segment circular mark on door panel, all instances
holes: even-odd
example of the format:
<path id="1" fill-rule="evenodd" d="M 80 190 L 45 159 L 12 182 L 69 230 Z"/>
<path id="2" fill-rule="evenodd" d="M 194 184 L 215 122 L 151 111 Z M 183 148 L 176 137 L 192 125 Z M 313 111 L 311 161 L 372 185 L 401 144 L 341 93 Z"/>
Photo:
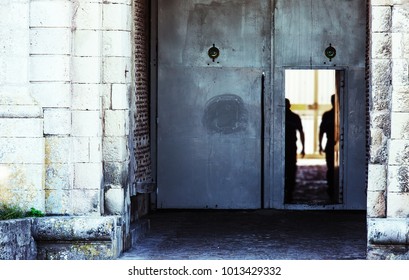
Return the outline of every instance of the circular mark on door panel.
<path id="1" fill-rule="evenodd" d="M 205 126 L 209 133 L 213 133 L 230 134 L 245 130 L 247 126 L 248 118 L 248 113 L 246 109 L 243 101 L 241 97 L 233 94 L 222 94 L 224 95 L 219 95 L 212 98 L 207 102 L 205 107 L 203 119 L 203 125 Z"/>

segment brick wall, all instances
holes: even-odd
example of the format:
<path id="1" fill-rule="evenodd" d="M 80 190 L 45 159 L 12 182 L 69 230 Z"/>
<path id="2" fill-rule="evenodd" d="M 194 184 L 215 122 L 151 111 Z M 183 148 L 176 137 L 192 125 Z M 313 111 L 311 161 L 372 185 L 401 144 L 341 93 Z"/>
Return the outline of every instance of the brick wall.
<path id="1" fill-rule="evenodd" d="M 136 167 L 134 181 L 138 191 L 143 191 L 144 183 L 152 181 L 151 150 L 150 132 L 149 97 L 149 69 L 148 64 L 149 58 L 148 54 L 149 42 L 148 24 L 149 14 L 148 3 L 146 0 L 136 0 L 134 5 L 135 9 L 134 14 L 134 21 L 135 73 L 135 112 L 134 144 L 135 142 L 134 154 L 136 161 Z"/>

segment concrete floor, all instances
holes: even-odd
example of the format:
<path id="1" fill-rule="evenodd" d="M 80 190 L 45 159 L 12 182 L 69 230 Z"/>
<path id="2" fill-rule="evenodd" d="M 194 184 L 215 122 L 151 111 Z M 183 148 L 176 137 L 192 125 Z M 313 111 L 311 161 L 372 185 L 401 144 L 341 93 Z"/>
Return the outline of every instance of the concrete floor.
<path id="1" fill-rule="evenodd" d="M 366 259 L 366 214 L 362 211 L 293 211 L 265 210 L 243 211 L 180 211 L 172 211 L 168 210 L 151 213 L 145 218 L 150 220 L 150 231 L 146 236 L 140 239 L 132 249 L 122 254 L 120 259 L 129 260 L 188 260 L 237 260 L 248 259 L 259 260 L 263 259 L 310 260 Z"/>

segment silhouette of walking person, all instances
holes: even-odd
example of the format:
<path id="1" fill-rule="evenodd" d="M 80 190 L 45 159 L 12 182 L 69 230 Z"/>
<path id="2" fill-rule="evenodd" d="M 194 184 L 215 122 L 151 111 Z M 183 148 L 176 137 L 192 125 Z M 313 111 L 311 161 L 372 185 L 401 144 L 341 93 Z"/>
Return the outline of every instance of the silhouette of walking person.
<path id="1" fill-rule="evenodd" d="M 301 154 L 303 158 L 305 155 L 305 137 L 302 125 L 301 119 L 298 114 L 291 111 L 291 105 L 290 100 L 286 98 L 285 101 L 286 105 L 285 124 L 285 202 L 287 203 L 291 202 L 296 181 L 297 163 L 297 130 L 299 133 L 302 146 Z"/>
<path id="2" fill-rule="evenodd" d="M 327 187 L 328 185 L 327 191 L 332 201 L 334 198 L 334 156 L 335 136 L 334 134 L 335 130 L 335 111 L 334 109 L 335 95 L 332 95 L 331 98 L 332 109 L 324 113 L 322 117 L 322 121 L 320 125 L 319 134 L 319 153 L 325 152 L 326 163 L 327 167 L 326 177 L 327 181 Z M 324 150 L 322 146 L 322 142 L 324 134 L 326 135 L 326 143 Z"/>

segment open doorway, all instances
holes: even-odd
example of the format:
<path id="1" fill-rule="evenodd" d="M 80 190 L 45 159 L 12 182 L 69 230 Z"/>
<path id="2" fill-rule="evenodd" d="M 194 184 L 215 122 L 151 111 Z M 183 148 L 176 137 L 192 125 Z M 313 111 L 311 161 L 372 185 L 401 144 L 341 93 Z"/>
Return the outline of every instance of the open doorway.
<path id="1" fill-rule="evenodd" d="M 287 69 L 285 73 L 286 127 L 285 204 L 301 204 L 318 205 L 339 204 L 343 202 L 342 193 L 342 154 L 341 147 L 342 125 L 341 102 L 342 96 L 340 88 L 342 76 L 342 71 L 333 70 Z"/>

